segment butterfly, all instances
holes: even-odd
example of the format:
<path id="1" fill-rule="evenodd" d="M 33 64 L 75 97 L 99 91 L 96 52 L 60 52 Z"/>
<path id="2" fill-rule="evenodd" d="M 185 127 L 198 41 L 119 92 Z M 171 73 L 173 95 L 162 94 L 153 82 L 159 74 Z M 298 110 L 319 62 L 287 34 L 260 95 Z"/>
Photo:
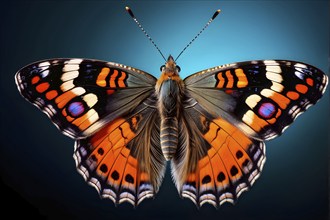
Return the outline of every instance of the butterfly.
<path id="1" fill-rule="evenodd" d="M 328 78 L 320 69 L 301 62 L 282 60 L 260 60 L 234 63 L 210 68 L 193 74 L 184 79 L 180 79 L 180 68 L 170 55 L 161 69 L 161 75 L 158 79 L 142 70 L 116 63 L 89 59 L 72 59 L 64 58 L 39 61 L 28 65 L 17 72 L 15 78 L 19 91 L 24 98 L 44 112 L 62 133 L 74 139 L 74 157 L 78 171 L 90 185 L 96 188 L 102 198 L 109 198 L 115 203 L 128 202 L 136 206 L 147 198 L 154 197 L 160 187 L 168 160 L 171 164 L 171 170 L 173 179 L 180 196 L 191 199 L 198 207 L 208 202 L 216 207 L 226 202 L 235 203 L 241 194 L 252 186 L 261 173 L 266 158 L 264 141 L 274 138 L 282 133 L 297 117 L 320 99 L 326 90 Z"/>

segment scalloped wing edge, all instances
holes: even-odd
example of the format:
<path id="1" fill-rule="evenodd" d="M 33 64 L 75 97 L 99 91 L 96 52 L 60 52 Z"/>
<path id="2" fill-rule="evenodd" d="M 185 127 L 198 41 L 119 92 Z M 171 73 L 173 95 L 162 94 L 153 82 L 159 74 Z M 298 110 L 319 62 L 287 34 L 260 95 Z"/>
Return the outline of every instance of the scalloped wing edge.
<path id="1" fill-rule="evenodd" d="M 126 202 L 127 202 L 134 206 L 135 207 L 139 205 L 144 199 L 150 198 L 154 198 L 155 194 L 153 187 L 151 184 L 143 183 L 139 188 L 140 193 L 136 196 L 126 191 L 125 191 L 121 193 L 117 196 L 115 192 L 111 189 L 110 188 L 106 188 L 102 189 L 100 182 L 95 178 L 91 176 L 87 168 L 84 167 L 81 163 L 81 158 L 78 152 L 77 142 L 76 140 L 74 147 L 74 152 L 73 157 L 75 161 L 76 165 L 76 168 L 78 172 L 84 179 L 89 185 L 96 189 L 96 190 L 101 198 L 105 198 L 109 199 L 116 205 Z"/>
<path id="2" fill-rule="evenodd" d="M 225 203 L 235 204 L 239 200 L 238 199 L 242 194 L 242 193 L 247 191 L 252 187 L 255 182 L 260 176 L 266 161 L 266 151 L 265 144 L 264 142 L 260 142 L 260 148 L 262 151 L 261 156 L 257 162 L 257 166 L 255 170 L 251 172 L 248 178 L 248 182 L 243 182 L 235 187 L 235 195 L 231 192 L 226 191 L 222 193 L 217 198 L 214 194 L 210 194 L 204 195 L 200 197 L 199 202 L 196 197 L 197 196 L 192 193 L 185 189 L 184 190 L 185 187 L 193 190 L 197 192 L 196 188 L 192 187 L 188 185 L 184 184 L 182 188 L 183 188 L 182 192 L 180 194 L 183 198 L 187 198 L 189 199 L 199 208 L 208 203 L 212 205 L 216 208 L 218 208 Z"/>

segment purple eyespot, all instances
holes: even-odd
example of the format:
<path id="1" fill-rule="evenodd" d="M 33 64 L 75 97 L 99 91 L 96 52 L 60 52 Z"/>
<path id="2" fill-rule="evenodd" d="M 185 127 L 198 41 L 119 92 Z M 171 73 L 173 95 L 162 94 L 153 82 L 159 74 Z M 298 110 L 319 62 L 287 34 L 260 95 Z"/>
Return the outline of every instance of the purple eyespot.
<path id="1" fill-rule="evenodd" d="M 276 110 L 276 106 L 275 108 L 274 104 L 270 103 L 263 103 L 259 108 L 258 112 L 260 116 L 262 116 L 264 118 L 271 118 L 275 112 Z"/>
<path id="2" fill-rule="evenodd" d="M 70 104 L 67 109 L 68 109 L 69 112 L 72 116 L 76 117 L 82 114 L 84 111 L 85 110 L 83 104 L 80 102 L 74 102 Z"/>

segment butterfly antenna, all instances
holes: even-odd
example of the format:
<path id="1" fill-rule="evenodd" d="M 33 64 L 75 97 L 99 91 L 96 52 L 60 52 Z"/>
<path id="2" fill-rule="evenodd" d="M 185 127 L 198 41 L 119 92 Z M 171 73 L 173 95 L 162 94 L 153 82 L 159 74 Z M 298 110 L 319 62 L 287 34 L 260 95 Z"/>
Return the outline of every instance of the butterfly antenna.
<path id="1" fill-rule="evenodd" d="M 210 19 L 206 24 L 194 38 L 189 42 L 179 54 L 175 60 L 176 61 L 187 48 L 197 39 L 200 35 L 211 23 L 217 16 L 220 12 L 222 10 L 218 9 L 213 15 Z"/>
<path id="2" fill-rule="evenodd" d="M 161 55 L 165 61 L 166 61 L 166 60 L 162 52 L 161 51 L 149 35 L 142 26 L 135 16 L 130 8 L 126 6 L 125 8 L 126 10 L 136 23 L 141 30 L 150 41 L 155 47 Z"/>

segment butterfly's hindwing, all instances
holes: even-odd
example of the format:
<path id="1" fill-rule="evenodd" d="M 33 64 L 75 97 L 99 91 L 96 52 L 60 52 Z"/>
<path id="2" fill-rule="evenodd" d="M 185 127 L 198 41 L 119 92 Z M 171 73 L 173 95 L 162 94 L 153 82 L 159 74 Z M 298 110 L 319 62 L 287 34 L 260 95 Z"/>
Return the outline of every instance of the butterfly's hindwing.
<path id="1" fill-rule="evenodd" d="M 225 202 L 235 202 L 242 192 L 249 189 L 250 187 L 258 177 L 263 167 L 265 160 L 265 150 L 264 143 L 250 138 L 236 127 L 221 117 L 214 117 L 204 109 L 195 101 L 191 99 L 190 104 L 186 106 L 184 113 L 182 126 L 188 131 L 187 135 L 189 139 L 186 143 L 180 142 L 178 152 L 172 161 L 173 173 L 178 190 L 182 196 L 191 199 L 198 207 L 207 202 L 217 207 Z"/>
<path id="2" fill-rule="evenodd" d="M 128 112 L 133 109 L 153 92 L 153 89 L 156 79 L 150 75 L 139 70 L 124 66 L 119 64 L 93 60 L 71 59 L 56 59 L 42 61 L 29 65 L 20 70 L 16 75 L 16 82 L 21 93 L 25 98 L 46 113 L 60 130 L 67 135 L 74 138 L 82 138 L 92 134 L 103 126 L 108 122 Z"/>
<path id="3" fill-rule="evenodd" d="M 154 106 L 155 102 L 154 98 L 150 98 L 136 108 L 133 113 L 125 117 L 118 118 L 104 127 L 98 132 L 90 137 L 76 141 L 76 144 L 74 157 L 79 171 L 90 184 L 94 186 L 103 198 L 109 198 L 115 203 L 129 202 L 134 205 L 137 205 L 146 198 L 153 197 L 158 190 L 165 171 L 165 160 L 161 152 L 159 137 L 159 126 L 157 122 L 159 118 L 157 110 Z"/>

